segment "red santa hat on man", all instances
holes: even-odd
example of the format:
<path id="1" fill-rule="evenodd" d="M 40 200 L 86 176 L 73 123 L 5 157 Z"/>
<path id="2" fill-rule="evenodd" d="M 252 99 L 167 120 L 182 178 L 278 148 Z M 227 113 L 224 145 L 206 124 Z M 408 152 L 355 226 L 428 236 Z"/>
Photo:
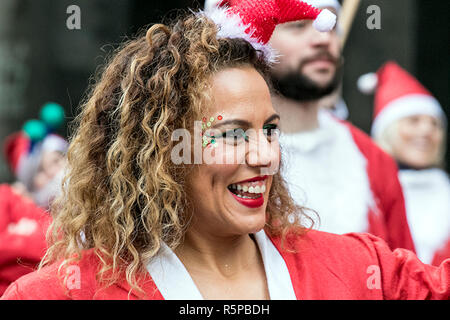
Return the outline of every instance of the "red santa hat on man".
<path id="1" fill-rule="evenodd" d="M 359 89 L 364 93 L 368 94 L 372 93 L 376 90 L 374 106 L 374 119 L 372 127 L 372 136 L 375 138 L 380 138 L 382 134 L 392 123 L 403 118 L 416 115 L 429 115 L 442 120 L 446 125 L 446 117 L 439 103 L 425 87 L 421 84 L 410 74 L 399 66 L 397 63 L 390 61 L 380 68 L 376 74 L 372 73 L 361 76 L 358 82 Z"/>
<path id="2" fill-rule="evenodd" d="M 306 2 L 298 0 L 263 0 L 259 1 L 249 0 L 206 0 L 204 15 L 214 21 L 219 28 L 218 34 L 218 38 L 241 38 L 246 40 L 257 50 L 262 53 L 265 60 L 269 62 L 275 62 L 277 54 L 274 51 L 268 44 L 275 28 L 278 24 L 307 19 L 314 20 L 313 25 L 318 31 L 324 32 L 331 31 L 336 24 L 336 15 L 328 10 L 322 10 L 312 6 Z"/>
<path id="3" fill-rule="evenodd" d="M 308 4 L 317 8 L 332 8 L 339 14 L 341 9 L 341 5 L 338 0 L 303 0 Z"/>

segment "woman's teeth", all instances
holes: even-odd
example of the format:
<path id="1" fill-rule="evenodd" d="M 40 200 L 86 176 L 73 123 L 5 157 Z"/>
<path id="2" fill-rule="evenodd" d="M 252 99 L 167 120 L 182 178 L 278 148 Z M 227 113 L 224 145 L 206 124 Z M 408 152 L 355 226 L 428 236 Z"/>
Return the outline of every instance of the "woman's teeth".
<path id="1" fill-rule="evenodd" d="M 230 187 L 231 190 L 235 190 L 240 191 L 247 193 L 254 194 L 262 194 L 266 192 L 266 187 L 264 184 L 260 186 L 261 185 L 252 186 L 236 184 L 232 184 Z"/>

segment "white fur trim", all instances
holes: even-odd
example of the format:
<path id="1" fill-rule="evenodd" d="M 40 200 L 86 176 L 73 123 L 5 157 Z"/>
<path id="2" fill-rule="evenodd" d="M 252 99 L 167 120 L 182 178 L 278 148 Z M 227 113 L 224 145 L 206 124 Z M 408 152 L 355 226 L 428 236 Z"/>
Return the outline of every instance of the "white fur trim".
<path id="1" fill-rule="evenodd" d="M 403 170 L 399 171 L 399 178 L 404 192 L 406 209 L 408 221 L 413 239 L 415 244 L 417 255 L 424 263 L 431 264 L 435 254 L 450 238 L 450 181 L 447 175 L 443 170 L 437 169 L 431 169 L 427 170 Z"/>
<path id="2" fill-rule="evenodd" d="M 206 0 L 205 3 L 204 8 L 206 12 L 210 11 L 218 6 L 218 4 L 223 0 Z"/>
<path id="3" fill-rule="evenodd" d="M 298 205 L 314 210 L 320 218 L 320 224 L 317 220 L 314 228 L 322 231 L 339 234 L 368 231 L 368 211 L 378 212 L 370 185 L 370 181 L 367 173 L 367 159 L 361 152 L 348 128 L 322 109 L 319 113 L 319 129 L 314 131 L 291 134 L 282 134 L 280 138 L 283 165 L 282 173 L 288 185 L 291 196 Z M 315 218 L 315 214 L 310 213 L 311 217 Z"/>
<path id="4" fill-rule="evenodd" d="M 68 142 L 61 137 L 57 136 L 58 135 L 51 134 L 46 137 L 43 142 L 42 146 L 42 150 L 45 151 L 58 151 L 64 153 L 66 153 L 68 148 Z"/>
<path id="5" fill-rule="evenodd" d="M 357 82 L 357 86 L 360 91 L 365 94 L 373 94 L 378 84 L 378 77 L 376 73 L 370 73 L 360 76 Z"/>
<path id="6" fill-rule="evenodd" d="M 328 32 L 332 30 L 335 26 L 337 21 L 337 16 L 333 13 L 327 9 L 324 9 L 317 17 L 314 21 L 313 23 L 313 27 L 317 30 L 321 32 Z"/>
<path id="7" fill-rule="evenodd" d="M 270 45 L 260 43 L 257 39 L 253 37 L 254 29 L 249 25 L 243 24 L 242 19 L 236 14 L 231 15 L 227 12 L 228 8 L 221 8 L 215 7 L 207 11 L 200 11 L 199 14 L 205 16 L 213 21 L 217 25 L 218 29 L 217 37 L 224 39 L 234 39 L 239 38 L 248 41 L 257 51 L 261 52 L 265 60 L 270 64 L 276 63 L 279 55 L 276 52 Z M 245 32 L 250 29 L 249 33 Z"/>
<path id="8" fill-rule="evenodd" d="M 337 12 L 339 14 L 341 7 L 340 3 L 336 0 L 305 0 L 303 1 L 317 8 L 324 8 L 329 7 L 334 8 Z"/>
<path id="9" fill-rule="evenodd" d="M 372 136 L 377 139 L 389 125 L 396 121 L 406 117 L 417 115 L 429 115 L 443 120 L 443 121 L 446 126 L 446 117 L 438 101 L 434 97 L 422 94 L 412 94 L 397 99 L 389 103 L 380 113 L 375 119 L 372 128 Z"/>

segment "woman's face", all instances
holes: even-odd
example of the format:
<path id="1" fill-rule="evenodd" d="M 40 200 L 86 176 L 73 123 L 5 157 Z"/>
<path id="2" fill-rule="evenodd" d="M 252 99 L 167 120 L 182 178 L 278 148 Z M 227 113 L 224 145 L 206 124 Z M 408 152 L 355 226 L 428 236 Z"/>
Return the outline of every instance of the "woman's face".
<path id="1" fill-rule="evenodd" d="M 415 168 L 426 168 L 435 165 L 440 151 L 440 147 L 444 137 L 444 131 L 441 121 L 432 116 L 424 115 L 416 115 L 399 120 L 397 128 L 397 136 L 392 147 L 393 151 L 393 156 L 400 162 Z"/>
<path id="2" fill-rule="evenodd" d="M 263 77 L 253 67 L 224 69 L 211 77 L 211 100 L 203 120 L 203 131 L 202 164 L 198 165 L 188 180 L 188 195 L 192 201 L 194 208 L 192 227 L 217 235 L 229 236 L 253 233 L 263 229 L 266 221 L 266 208 L 274 174 L 278 171 L 280 159 L 280 150 L 278 142 L 278 127 L 279 117 L 272 106 L 269 89 Z"/>

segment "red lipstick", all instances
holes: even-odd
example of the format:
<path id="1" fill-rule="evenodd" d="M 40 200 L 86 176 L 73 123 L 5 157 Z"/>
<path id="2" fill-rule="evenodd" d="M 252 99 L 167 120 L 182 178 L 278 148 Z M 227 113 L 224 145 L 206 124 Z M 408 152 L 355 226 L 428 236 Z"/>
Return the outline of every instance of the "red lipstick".
<path id="1" fill-rule="evenodd" d="M 264 205 L 264 198 L 262 194 L 257 198 L 255 199 L 245 199 L 238 196 L 233 193 L 234 192 L 229 191 L 232 196 L 241 204 L 249 208 L 253 209 L 258 208 Z"/>
<path id="2" fill-rule="evenodd" d="M 262 176 L 253 178 L 243 181 L 241 181 L 234 184 L 237 184 L 251 182 L 263 181 L 267 179 L 268 178 L 267 174 L 266 176 Z"/>

